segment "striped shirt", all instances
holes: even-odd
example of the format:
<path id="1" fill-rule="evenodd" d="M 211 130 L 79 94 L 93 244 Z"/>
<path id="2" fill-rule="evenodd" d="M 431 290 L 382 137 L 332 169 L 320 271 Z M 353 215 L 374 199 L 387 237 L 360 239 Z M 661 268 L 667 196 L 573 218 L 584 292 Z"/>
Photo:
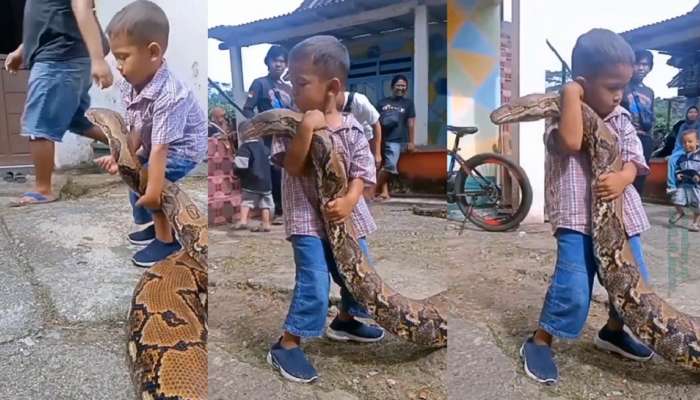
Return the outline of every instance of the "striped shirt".
<path id="1" fill-rule="evenodd" d="M 206 154 L 207 146 L 207 121 L 204 112 L 197 102 L 194 94 L 183 82 L 176 78 L 164 62 L 153 77 L 137 95 L 133 87 L 124 79 L 120 80 L 117 85 L 120 90 L 126 109 L 126 121 L 128 128 L 140 132 L 143 149 L 146 155 L 150 154 L 152 144 L 168 144 L 168 158 L 174 157 L 199 162 L 203 160 Z"/>
<path id="2" fill-rule="evenodd" d="M 551 121 L 544 136 L 546 146 L 545 169 L 545 209 L 553 229 L 564 228 L 590 235 L 591 227 L 591 166 L 589 158 L 584 150 L 572 155 L 566 155 L 558 153 L 552 133 L 558 132 L 558 122 Z M 650 171 L 644 159 L 641 144 L 628 111 L 618 105 L 612 113 L 603 119 L 608 128 L 620 142 L 620 148 L 623 162 L 634 162 L 638 175 L 647 175 Z M 623 191 L 623 220 L 628 237 L 635 235 L 651 228 L 639 195 L 631 183 Z"/>
<path id="3" fill-rule="evenodd" d="M 282 170 L 282 205 L 284 212 L 285 231 L 288 239 L 293 235 L 306 235 L 325 238 L 325 232 L 319 209 L 317 190 L 313 176 L 294 177 Z M 349 179 L 361 178 L 368 185 L 376 184 L 376 171 L 372 154 L 362 126 L 351 114 L 343 114 L 343 120 L 339 128 L 331 129 L 330 135 L 334 150 L 342 160 Z M 357 238 L 365 237 L 377 229 L 363 196 L 359 200 L 351 214 L 352 224 Z M 282 167 L 284 155 L 291 142 L 291 138 L 275 136 L 272 142 L 272 162 Z"/>

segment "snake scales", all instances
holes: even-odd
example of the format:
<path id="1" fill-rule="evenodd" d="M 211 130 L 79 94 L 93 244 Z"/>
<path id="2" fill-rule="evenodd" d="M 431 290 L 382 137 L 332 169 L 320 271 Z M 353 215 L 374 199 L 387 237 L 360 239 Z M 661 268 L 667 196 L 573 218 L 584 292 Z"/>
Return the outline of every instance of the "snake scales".
<path id="1" fill-rule="evenodd" d="M 323 217 L 325 230 L 340 274 L 352 296 L 370 312 L 376 322 L 386 330 L 398 336 L 421 345 L 431 347 L 444 347 L 447 343 L 447 300 L 444 291 L 423 300 L 415 300 L 403 296 L 385 284 L 377 273 L 369 264 L 354 236 L 352 224 L 348 221 L 334 224 Z M 333 147 L 331 139 L 326 129 L 321 129 L 314 132 L 310 153 L 315 177 L 316 187 L 319 194 L 319 209 L 329 201 L 343 195 L 347 189 L 347 181 L 345 168 Z M 252 119 L 242 122 L 239 128 L 239 134 L 242 140 L 271 135 L 285 135 L 293 138 L 304 114 L 282 109 L 274 109 L 257 114 Z"/>
<path id="2" fill-rule="evenodd" d="M 592 190 L 593 200 L 591 204 L 592 234 L 594 246 L 594 256 L 597 263 L 601 282 L 608 292 L 611 303 L 623 318 L 625 323 L 641 340 L 658 354 L 677 365 L 700 372 L 700 320 L 675 309 L 644 284 L 629 246 L 622 218 L 622 196 L 612 201 L 603 201 L 596 198 Z M 603 173 L 621 170 L 622 164 L 617 138 L 595 112 L 583 103 L 583 143 L 591 161 L 593 182 Z M 494 111 L 490 118 L 495 124 L 499 124 L 559 117 L 559 94 L 533 94 L 516 99 Z"/>
<path id="3" fill-rule="evenodd" d="M 208 242 L 207 219 L 190 199 L 176 184 L 166 181 L 161 197 L 162 208 L 184 249 L 147 269 L 140 279 L 134 291 L 128 316 L 128 360 L 138 399 L 181 399 L 202 400 L 207 398 L 208 379 L 207 360 L 207 264 Z M 127 131 L 123 120 L 119 114 L 111 110 L 94 108 L 87 111 L 87 117 L 107 135 L 112 156 L 117 161 L 120 175 L 132 190 L 143 194 L 147 183 L 147 171 L 130 151 L 127 145 Z"/>

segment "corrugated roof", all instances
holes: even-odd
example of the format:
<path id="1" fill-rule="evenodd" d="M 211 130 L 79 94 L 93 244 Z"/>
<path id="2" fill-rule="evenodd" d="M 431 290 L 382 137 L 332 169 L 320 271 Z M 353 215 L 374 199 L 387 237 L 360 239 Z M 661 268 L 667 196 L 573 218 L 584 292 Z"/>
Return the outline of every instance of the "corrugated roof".
<path id="1" fill-rule="evenodd" d="M 688 32 L 692 29 L 696 29 L 700 24 L 700 3 L 689 12 L 682 15 L 653 23 L 641 26 L 631 30 L 621 33 L 624 38 L 634 46 L 642 47 L 657 50 L 663 50 L 668 51 L 678 47 L 681 47 L 693 42 L 696 38 L 683 34 Z M 677 31 L 677 39 L 670 42 L 667 39 L 665 44 L 658 43 L 659 37 L 664 34 L 672 33 Z"/>
<path id="2" fill-rule="evenodd" d="M 343 2 L 347 0 L 304 0 L 297 10 L 309 9 L 323 7 Z"/>

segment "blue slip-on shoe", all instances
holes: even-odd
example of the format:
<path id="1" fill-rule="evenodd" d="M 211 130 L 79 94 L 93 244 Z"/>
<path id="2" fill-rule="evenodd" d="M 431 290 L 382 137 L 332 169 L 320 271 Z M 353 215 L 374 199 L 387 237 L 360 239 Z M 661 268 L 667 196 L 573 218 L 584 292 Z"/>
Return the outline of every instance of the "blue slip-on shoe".
<path id="1" fill-rule="evenodd" d="M 310 383 L 318 378 L 318 374 L 306 357 L 300 347 L 295 347 L 291 349 L 286 349 L 282 347 L 279 341 L 271 347 L 267 355 L 267 361 L 273 368 L 278 369 L 283 377 L 291 381 L 299 383 Z"/>
<path id="2" fill-rule="evenodd" d="M 136 266 L 148 268 L 152 266 L 156 263 L 163 260 L 172 254 L 182 249 L 182 247 L 177 240 L 176 240 L 171 243 L 164 243 L 157 239 L 155 239 L 145 247 L 134 254 L 132 261 Z"/>
<path id="3" fill-rule="evenodd" d="M 133 232 L 128 235 L 128 239 L 130 243 L 137 245 L 146 245 L 152 242 L 156 238 L 154 224 L 150 224 L 145 228 L 139 231 Z"/>
<path id="4" fill-rule="evenodd" d="M 332 340 L 341 341 L 353 341 L 367 343 L 377 342 L 383 339 L 384 335 L 384 330 L 378 327 L 364 324 L 354 319 L 347 321 L 342 321 L 336 317 L 329 326 L 326 331 L 326 336 Z"/>
<path id="5" fill-rule="evenodd" d="M 529 337 L 523 344 L 520 349 L 520 354 L 526 374 L 531 378 L 541 383 L 548 384 L 554 384 L 558 382 L 559 374 L 558 369 L 554 361 L 552 351 L 549 345 L 539 345 L 535 343 L 532 337 Z"/>
<path id="6" fill-rule="evenodd" d="M 644 345 L 638 341 L 624 330 L 618 331 L 612 331 L 603 326 L 594 338 L 594 343 L 597 348 L 614 353 L 618 354 L 626 358 L 638 361 L 649 361 L 653 356 L 653 352 Z"/>

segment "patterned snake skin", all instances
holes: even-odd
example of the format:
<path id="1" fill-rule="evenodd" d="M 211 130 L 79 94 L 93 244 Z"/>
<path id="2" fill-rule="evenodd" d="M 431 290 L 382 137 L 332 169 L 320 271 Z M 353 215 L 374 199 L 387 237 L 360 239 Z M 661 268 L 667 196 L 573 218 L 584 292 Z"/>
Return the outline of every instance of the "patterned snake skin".
<path id="1" fill-rule="evenodd" d="M 340 274 L 348 289 L 355 299 L 369 310 L 375 321 L 388 331 L 398 336 L 421 345 L 431 347 L 444 347 L 447 343 L 447 299 L 444 291 L 421 301 L 407 298 L 387 286 L 373 268 L 369 265 L 354 236 L 352 224 L 347 221 L 339 223 L 331 223 L 324 217 L 324 225 Z M 330 200 L 343 195 L 347 189 L 347 181 L 345 168 L 335 152 L 330 137 L 325 128 L 314 132 L 310 153 L 314 169 L 316 184 L 319 195 L 319 209 Z M 280 109 L 274 109 L 258 114 L 249 120 L 243 122 L 239 128 L 239 134 L 242 140 L 269 135 L 285 135 L 293 138 L 304 114 Z"/>
<path id="2" fill-rule="evenodd" d="M 207 356 L 207 264 L 208 242 L 207 219 L 185 193 L 174 183 L 166 181 L 161 198 L 163 210 L 184 248 L 146 270 L 135 288 L 128 316 L 128 360 L 138 399 L 207 400 L 208 379 Z M 132 190 L 143 194 L 147 183 L 146 171 L 127 147 L 127 131 L 120 115 L 112 110 L 94 108 L 87 111 L 87 117 L 107 135 L 112 156 L 117 161 L 121 177 Z"/>
<path id="3" fill-rule="evenodd" d="M 632 254 L 623 225 L 621 196 L 612 201 L 597 200 L 593 191 L 594 199 L 591 204 L 592 232 L 595 258 L 599 267 L 599 274 L 602 284 L 607 290 L 612 304 L 623 318 L 625 323 L 641 340 L 658 354 L 677 365 L 700 372 L 700 320 L 675 309 L 644 284 Z M 583 103 L 584 145 L 591 159 L 593 182 L 602 174 L 612 171 L 620 171 L 622 164 L 617 137 L 611 133 L 605 124 L 591 108 Z M 545 95 L 535 94 L 516 99 L 491 113 L 491 120 L 496 124 L 501 124 L 559 117 L 559 93 Z"/>

